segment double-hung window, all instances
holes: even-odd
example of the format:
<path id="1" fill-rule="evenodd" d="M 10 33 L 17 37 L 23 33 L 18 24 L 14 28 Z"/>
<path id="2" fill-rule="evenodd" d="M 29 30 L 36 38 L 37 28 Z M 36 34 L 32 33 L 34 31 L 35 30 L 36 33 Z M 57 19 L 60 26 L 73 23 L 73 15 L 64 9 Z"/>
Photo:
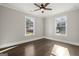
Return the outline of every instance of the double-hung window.
<path id="1" fill-rule="evenodd" d="M 30 17 L 25 17 L 25 36 L 28 36 L 36 34 L 35 33 L 35 23 L 34 18 Z"/>

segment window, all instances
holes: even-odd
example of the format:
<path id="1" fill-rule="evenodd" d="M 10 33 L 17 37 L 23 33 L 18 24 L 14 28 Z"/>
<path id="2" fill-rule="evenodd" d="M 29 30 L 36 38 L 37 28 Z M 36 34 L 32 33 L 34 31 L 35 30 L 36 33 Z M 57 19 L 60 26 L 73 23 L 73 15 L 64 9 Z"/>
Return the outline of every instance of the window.
<path id="1" fill-rule="evenodd" d="M 33 18 L 29 17 L 25 17 L 25 36 L 28 36 L 36 34 L 35 33 L 35 22 Z"/>
<path id="2" fill-rule="evenodd" d="M 56 17 L 55 22 L 55 31 L 56 35 L 67 35 L 67 17 L 66 16 L 62 16 L 60 17 Z"/>

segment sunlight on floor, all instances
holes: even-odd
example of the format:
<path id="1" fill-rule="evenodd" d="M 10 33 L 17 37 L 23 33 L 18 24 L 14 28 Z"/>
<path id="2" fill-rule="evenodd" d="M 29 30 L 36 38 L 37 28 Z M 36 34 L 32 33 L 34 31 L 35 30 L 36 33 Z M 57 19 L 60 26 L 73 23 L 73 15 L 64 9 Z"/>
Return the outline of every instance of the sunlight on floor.
<path id="1" fill-rule="evenodd" d="M 27 56 L 31 56 L 35 55 L 35 50 L 34 45 L 31 44 L 28 46 L 27 47 L 25 50 L 25 54 L 23 54 Z"/>
<path id="2" fill-rule="evenodd" d="M 54 46 L 52 50 L 52 54 L 56 55 L 57 56 L 70 56 L 68 49 L 68 48 L 58 45 L 54 45 Z"/>

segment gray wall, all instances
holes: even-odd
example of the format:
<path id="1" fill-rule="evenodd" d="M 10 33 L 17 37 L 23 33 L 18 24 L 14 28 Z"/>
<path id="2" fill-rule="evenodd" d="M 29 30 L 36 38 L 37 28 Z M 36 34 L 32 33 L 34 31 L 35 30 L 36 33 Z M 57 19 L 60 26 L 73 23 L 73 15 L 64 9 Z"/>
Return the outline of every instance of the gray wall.
<path id="1" fill-rule="evenodd" d="M 32 40 L 36 38 L 44 36 L 43 35 L 43 22 L 42 18 L 38 18 L 31 15 L 26 14 L 15 10 L 0 6 L 0 45 L 8 44 L 11 43 L 9 44 L 14 43 L 19 41 L 23 41 L 26 40 L 27 41 Z M 34 36 L 31 36 L 25 37 L 25 31 L 24 33 L 25 29 L 24 30 L 25 23 L 25 16 L 30 16 L 35 18 L 35 29 L 36 31 Z"/>
<path id="2" fill-rule="evenodd" d="M 71 43 L 74 42 L 78 42 L 79 44 L 79 10 L 75 10 L 73 11 L 63 12 L 63 13 L 55 15 L 56 16 L 51 16 L 47 18 L 45 18 L 46 22 L 45 20 L 45 36 L 48 37 L 52 37 L 50 38 L 55 39 L 63 41 L 70 41 Z M 67 16 L 67 36 L 57 36 L 55 33 L 55 17 L 59 17 L 57 16 Z"/>

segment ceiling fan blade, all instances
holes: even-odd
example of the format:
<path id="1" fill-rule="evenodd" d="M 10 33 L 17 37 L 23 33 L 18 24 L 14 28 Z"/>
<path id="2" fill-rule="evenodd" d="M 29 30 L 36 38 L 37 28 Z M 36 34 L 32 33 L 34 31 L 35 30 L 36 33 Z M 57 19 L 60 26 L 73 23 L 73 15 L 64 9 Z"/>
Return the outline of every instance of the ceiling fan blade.
<path id="1" fill-rule="evenodd" d="M 33 10 L 36 11 L 41 10 L 39 9 L 35 9 L 37 10 Z"/>
<path id="2" fill-rule="evenodd" d="M 40 7 L 38 4 L 34 3 L 35 6 Z"/>
<path id="3" fill-rule="evenodd" d="M 41 9 L 35 9 L 37 10 L 33 10 L 32 12 L 40 10 Z"/>
<path id="4" fill-rule="evenodd" d="M 44 7 L 45 7 L 51 3 L 46 3 Z"/>
<path id="5" fill-rule="evenodd" d="M 45 10 L 53 10 L 50 8 L 45 8 Z"/>

